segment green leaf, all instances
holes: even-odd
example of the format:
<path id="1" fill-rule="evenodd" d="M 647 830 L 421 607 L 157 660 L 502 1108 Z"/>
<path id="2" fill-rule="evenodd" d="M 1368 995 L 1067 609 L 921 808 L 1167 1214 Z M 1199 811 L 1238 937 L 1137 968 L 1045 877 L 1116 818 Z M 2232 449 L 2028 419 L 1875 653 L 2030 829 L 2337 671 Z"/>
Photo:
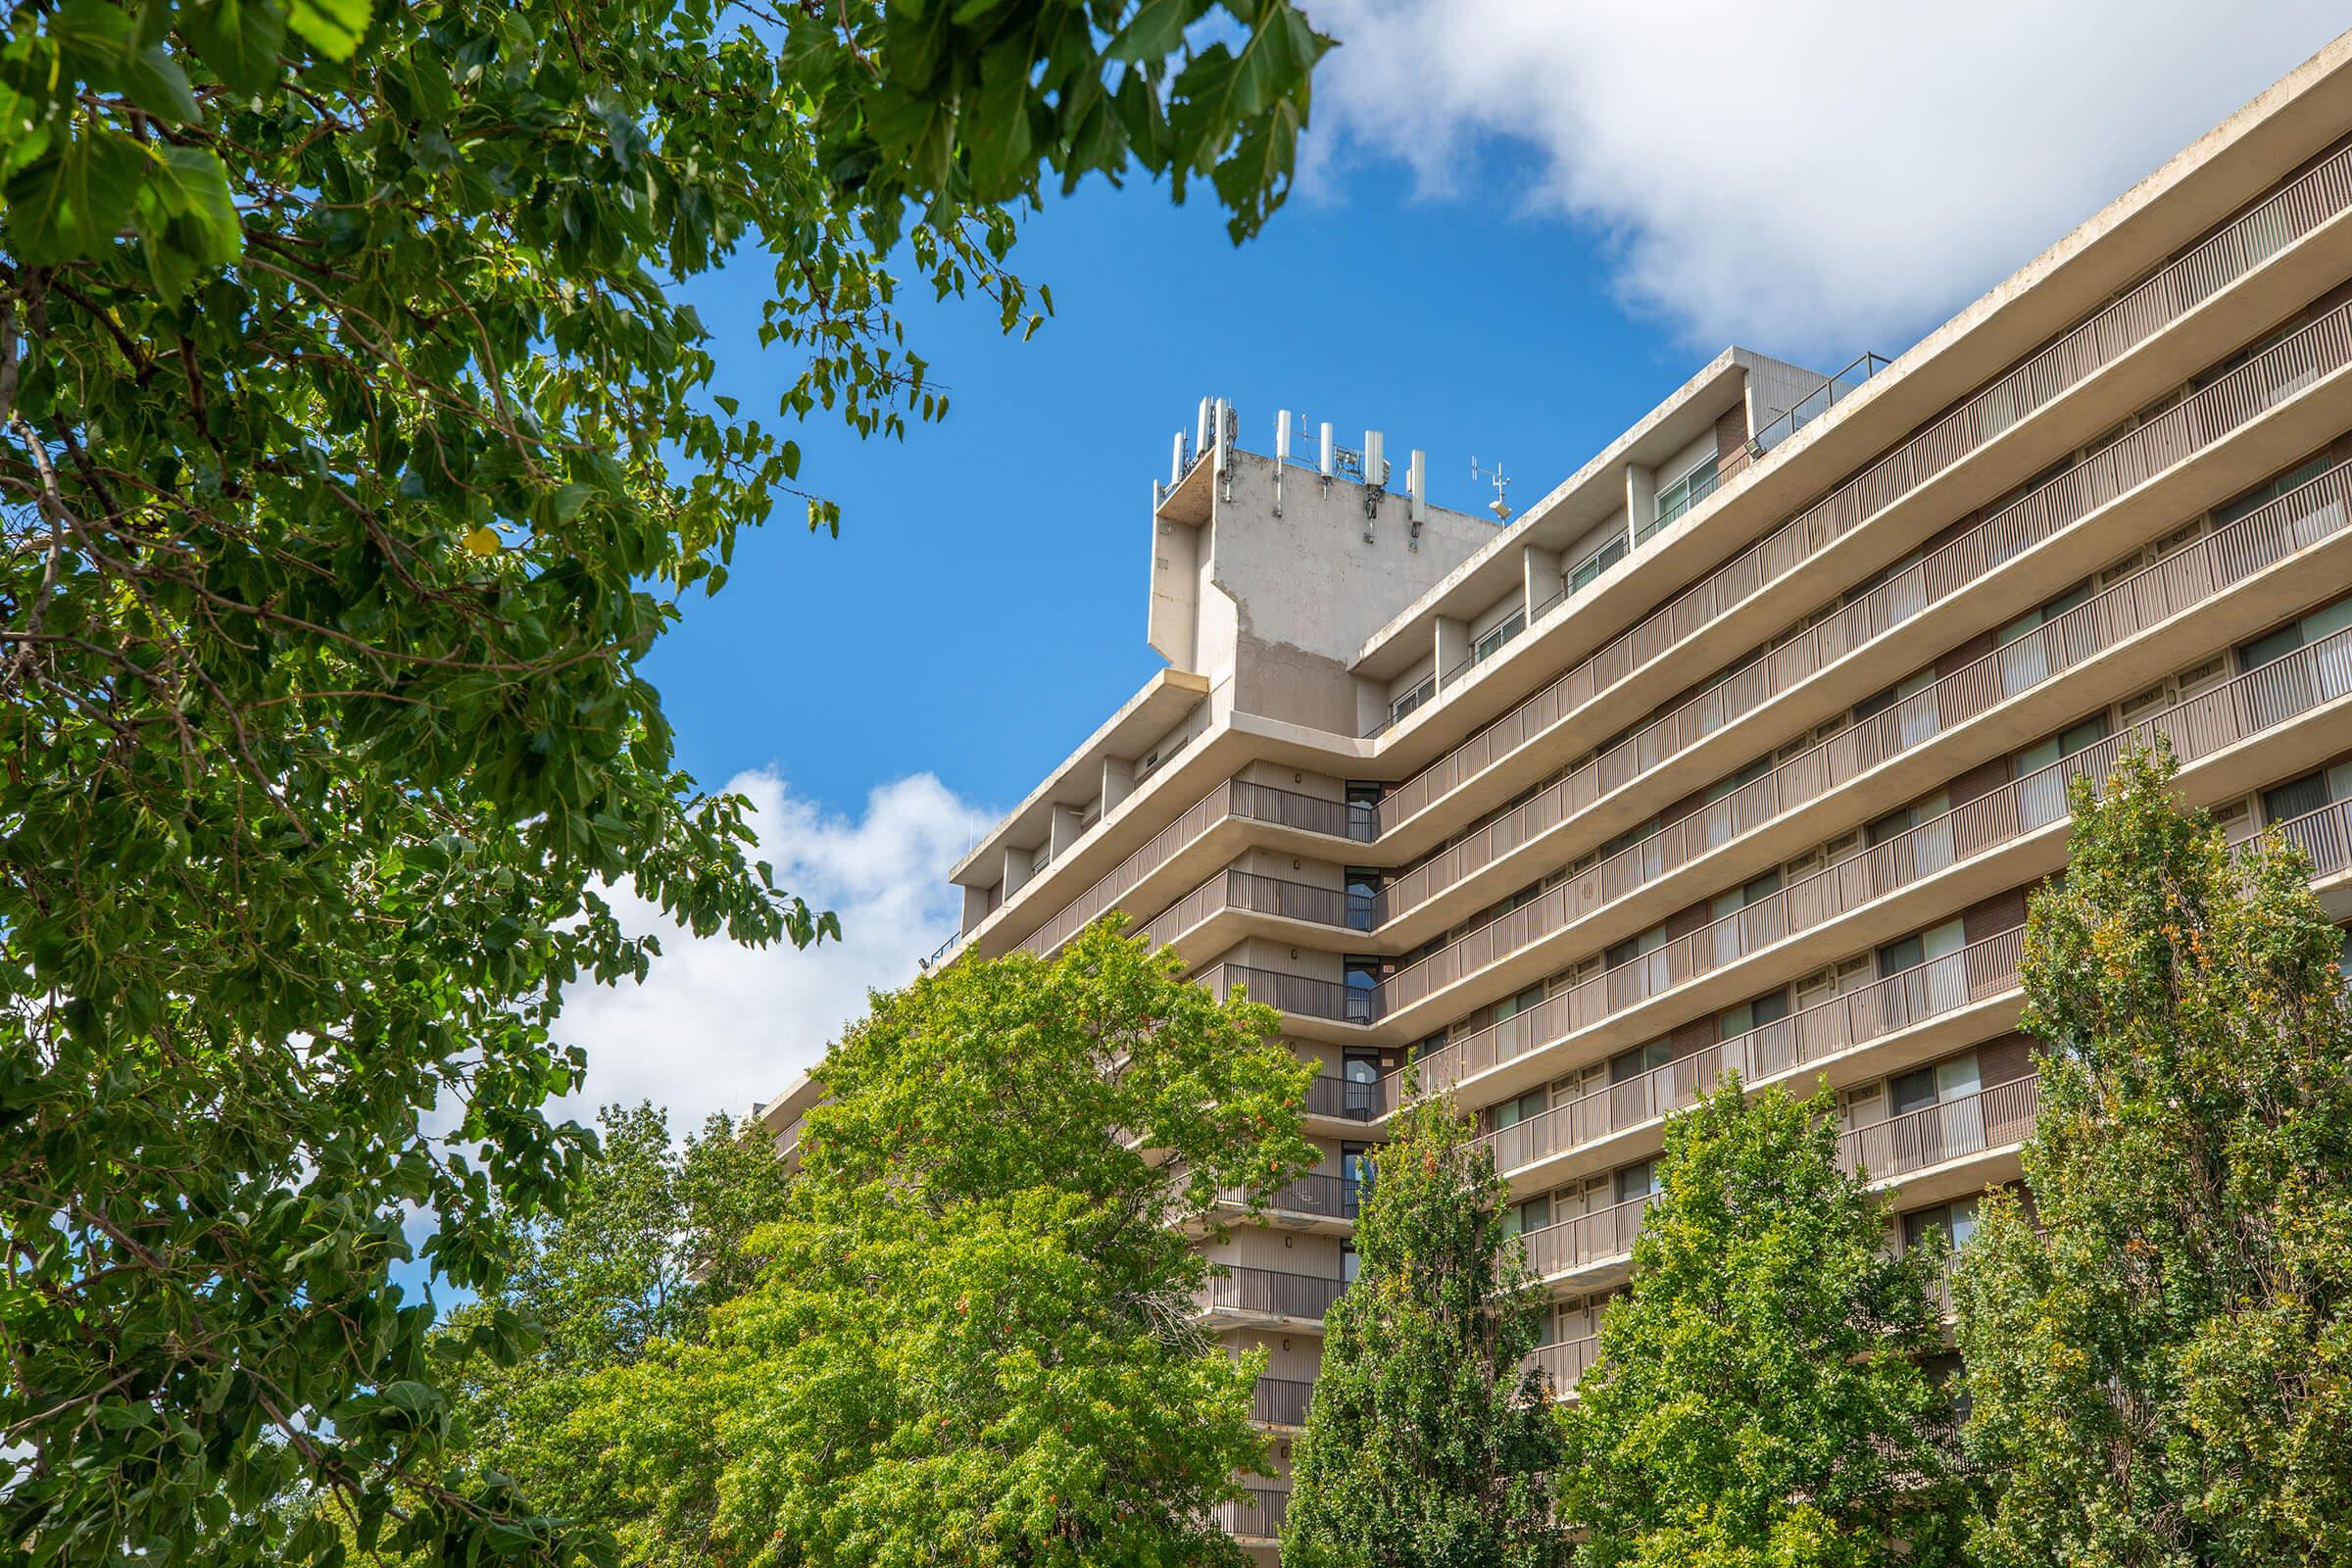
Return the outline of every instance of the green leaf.
<path id="1" fill-rule="evenodd" d="M 27 265 L 56 265 L 98 256 L 110 248 L 128 218 L 149 159 L 131 138 L 106 128 L 86 126 L 45 158 L 24 170 L 6 185 L 6 232 L 19 260 Z"/>
<path id="2" fill-rule="evenodd" d="M 337 61 L 349 60 L 368 27 L 371 13 L 369 0 L 291 0 L 287 21 L 290 29 L 327 58 Z"/>
<path id="3" fill-rule="evenodd" d="M 232 88 L 252 95 L 265 91 L 278 77 L 287 31 L 287 19 L 277 0 L 211 0 L 182 15 L 181 24 L 199 59 Z"/>

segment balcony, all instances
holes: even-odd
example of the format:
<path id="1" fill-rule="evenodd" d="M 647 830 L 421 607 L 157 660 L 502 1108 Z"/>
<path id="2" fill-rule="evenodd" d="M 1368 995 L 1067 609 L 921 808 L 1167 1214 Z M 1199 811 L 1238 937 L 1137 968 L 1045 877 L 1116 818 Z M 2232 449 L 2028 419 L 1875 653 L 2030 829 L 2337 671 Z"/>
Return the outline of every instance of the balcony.
<path id="1" fill-rule="evenodd" d="M 1822 385 L 1763 426 L 1747 443 L 1750 460 L 1759 460 L 1892 364 L 1886 358 L 1867 351 L 1846 367 L 1824 380 Z"/>
<path id="2" fill-rule="evenodd" d="M 1559 1398 L 1569 1395 L 1581 1377 L 1594 1362 L 1598 1353 L 1598 1339 L 1596 1335 L 1538 1347 L 1522 1362 L 1526 1369 L 1541 1373 L 1552 1397 Z"/>
<path id="3" fill-rule="evenodd" d="M 1984 938 L 1952 953 L 1821 1003 L 1482 1137 L 1498 1171 L 1508 1176 L 1662 1118 L 1704 1098 L 1732 1071 L 1750 1087 L 1845 1054 L 1935 1018 L 2017 991 L 2022 926 Z"/>
<path id="4" fill-rule="evenodd" d="M 2352 631 L 2348 629 L 2200 694 L 2069 757 L 1845 858 L 1663 947 L 1554 994 L 1527 1010 L 1431 1053 L 1418 1063 L 1423 1090 L 1445 1089 L 1541 1048 L 1548 1047 L 1690 982 L 1967 861 L 2017 846 L 2067 817 L 2067 782 L 2077 776 L 2105 777 L 2124 744 L 2167 738 L 2184 766 L 2352 694 Z M 1377 1017 L 1380 998 L 1360 992 Z"/>
<path id="5" fill-rule="evenodd" d="M 1235 963 L 1217 964 L 1196 978 L 1222 1002 L 1246 987 L 1249 1000 L 1262 1003 L 1294 1017 L 1358 1025 L 1369 1024 L 1377 1017 L 1377 993 L 1328 980 Z"/>
<path id="6" fill-rule="evenodd" d="M 1882 1181 L 2021 1143 L 2032 1133 L 2038 1104 L 2038 1078 L 2029 1075 L 1844 1132 L 1838 1141 L 1838 1161 L 1848 1171 Z"/>
<path id="7" fill-rule="evenodd" d="M 2113 365 L 2269 260 L 2352 208 L 2352 151 L 2331 157 L 1987 387 L 1603 647 L 1406 782 L 1383 804 L 1383 830 L 1392 831 L 1505 760 L 1557 730 L 1597 697 L 1666 656 L 1907 495 L 1944 473 L 2102 369 Z"/>
<path id="8" fill-rule="evenodd" d="M 1539 1279 L 1547 1281 L 1628 1258 L 1645 1214 L 1662 1197 L 1654 1192 L 1522 1234 L 1520 1239 L 1529 1267 Z"/>
<path id="9" fill-rule="evenodd" d="M 1215 1319 L 1273 1320 L 1316 1325 L 1346 1288 L 1345 1280 L 1241 1265 L 1225 1265 L 1225 1272 L 1205 1280 L 1196 1300 L 1201 1316 Z"/>
<path id="10" fill-rule="evenodd" d="M 1358 1216 L 1362 1184 L 1352 1178 L 1312 1172 L 1267 1194 L 1262 1207 L 1270 1215 L 1331 1222 L 1342 1230 Z M 1229 1206 L 1247 1206 L 1250 1196 L 1239 1187 L 1219 1189 L 1218 1201 Z"/>
<path id="11" fill-rule="evenodd" d="M 1155 947 L 1166 946 L 1223 912 L 1251 913 L 1322 925 L 1337 930 L 1370 931 L 1379 900 L 1373 897 L 1228 868 L 1217 874 L 1142 927 L 1137 934 Z"/>
<path id="12" fill-rule="evenodd" d="M 1261 1377 L 1256 1380 L 1252 1394 L 1251 1420 L 1269 1426 L 1295 1428 L 1303 1426 L 1311 1401 L 1313 1381 Z"/>
<path id="13" fill-rule="evenodd" d="M 1971 722 L 2274 566 L 2307 546 L 2344 531 L 2352 487 L 2350 463 L 2179 552 L 1750 782 L 1392 976 L 1382 986 L 1382 1011 L 1407 1006 L 1571 926 L 1752 832 Z"/>
<path id="14" fill-rule="evenodd" d="M 1214 1515 L 1220 1526 L 1238 1540 L 1258 1542 L 1279 1539 L 1291 1494 L 1288 1489 L 1246 1487 L 1240 1498 L 1219 1504 Z"/>
<path id="15" fill-rule="evenodd" d="M 1385 1079 L 1350 1079 L 1325 1072 L 1310 1081 L 1303 1108 L 1307 1116 L 1357 1122 L 1368 1122 L 1384 1116 L 1390 1107 L 1390 1082 Z"/>

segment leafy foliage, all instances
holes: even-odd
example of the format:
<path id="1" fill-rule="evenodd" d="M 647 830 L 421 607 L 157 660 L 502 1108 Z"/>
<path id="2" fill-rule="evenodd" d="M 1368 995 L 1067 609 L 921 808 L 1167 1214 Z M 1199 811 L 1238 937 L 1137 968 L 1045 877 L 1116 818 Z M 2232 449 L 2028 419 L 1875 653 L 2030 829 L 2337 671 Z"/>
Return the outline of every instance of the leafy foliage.
<path id="1" fill-rule="evenodd" d="M 1668 1121 L 1660 1171 L 1663 1194 L 1637 1238 L 1632 1287 L 1603 1315 L 1598 1362 L 1579 1381 L 1562 1515 L 1583 1533 L 1579 1563 L 1655 1568 L 1854 1568 L 1895 1560 L 1925 1568 L 1958 1561 L 1964 1498 L 1953 1462 L 1954 1411 L 1918 1359 L 1940 1345 L 1929 1295 L 1933 1250 L 1887 1257 L 1885 1204 L 1838 1165 L 1836 1122 L 1827 1087 L 1803 1102 L 1774 1085 L 1751 1099 L 1733 1075 L 1707 1100 Z"/>
<path id="2" fill-rule="evenodd" d="M 2034 1207 L 2012 1200 L 1986 1203 L 1958 1283 L 1974 1456 L 1997 1486 L 1975 1546 L 1984 1564 L 2312 1564 L 2352 1562 L 2352 1015 L 2338 963 L 2340 940 L 2312 893 L 2303 855 L 2274 839 L 2234 855 L 2206 815 L 2180 808 L 2170 755 L 2127 752 L 2102 790 L 2078 780 L 2068 877 L 2033 900 L 2024 957 L 2028 1027 L 2047 1042 L 2036 1129 L 2024 1157 Z"/>
<path id="3" fill-rule="evenodd" d="M 1417 1100 L 1397 1115 L 1356 1225 L 1359 1276 L 1327 1313 L 1323 1355 L 1304 1431 L 1293 1448 L 1293 1489 L 1282 1541 L 1285 1568 L 1538 1568 L 1566 1561 L 1566 1537 L 1548 1520 L 1547 1492 L 1561 1450 L 1559 1423 L 1540 1375 L 1522 1366 L 1539 1340 L 1543 1300 L 1505 1225 L 1506 1190 L 1467 1117 L 1443 1096 Z"/>
<path id="4" fill-rule="evenodd" d="M 1209 177 L 1246 234 L 1280 198 L 1318 39 L 1286 0 L 1231 0 L 1222 43 L 1185 42 L 1209 0 L 800 4 L 662 0 L 23 0 L 0 38 L 0 1534 L 43 1561 L 332 1560 L 345 1537 L 311 1509 L 291 1536 L 265 1500 L 305 1486 L 341 1499 L 354 1541 L 480 1560 L 549 1548 L 553 1527 L 485 1482 L 437 1473 L 452 1412 L 426 1348 L 431 1310 L 390 1283 L 420 1211 L 425 1264 L 463 1293 L 497 1290 L 507 1214 L 562 1205 L 588 1141 L 541 1112 L 582 1065 L 552 1039 L 568 987 L 643 975 L 656 944 L 621 927 L 600 890 L 620 878 L 698 933 L 806 943 L 829 927 L 751 862 L 743 803 L 695 793 L 641 665 L 689 594 L 721 586 L 738 528 L 763 521 L 799 474 L 795 444 L 715 395 L 708 335 L 674 285 L 750 247 L 773 268 L 760 336 L 806 355 L 778 412 L 835 411 L 860 432 L 892 433 L 945 404 L 895 318 L 892 257 L 939 293 L 986 296 L 1011 330 L 1039 315 L 1004 265 L 1017 203 L 1094 171 Z"/>
<path id="5" fill-rule="evenodd" d="M 1238 1552 L 1209 1513 L 1267 1455 L 1248 1413 L 1256 1365 L 1232 1359 L 1189 1322 L 1207 1267 L 1186 1235 L 1215 1224 L 1220 1188 L 1261 1196 L 1313 1162 L 1297 1126 L 1310 1068 L 1269 1038 L 1277 1015 L 1257 1004 L 1217 1002 L 1108 924 L 1092 927 L 1050 963 L 1025 955 L 961 963 L 873 1003 L 819 1069 L 829 1098 L 808 1114 L 786 1219 L 756 1238 L 772 1259 L 752 1294 L 716 1311 L 709 1344 L 661 1346 L 636 1367 L 608 1374 L 571 1434 L 632 1562 L 746 1568 L 936 1564 L 1232 1563 Z"/>

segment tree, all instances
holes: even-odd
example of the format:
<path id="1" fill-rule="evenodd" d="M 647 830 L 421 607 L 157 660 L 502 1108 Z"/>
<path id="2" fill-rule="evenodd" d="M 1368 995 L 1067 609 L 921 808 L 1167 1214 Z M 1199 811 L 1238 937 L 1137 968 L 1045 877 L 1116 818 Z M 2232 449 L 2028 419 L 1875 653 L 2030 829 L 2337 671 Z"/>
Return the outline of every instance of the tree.
<path id="1" fill-rule="evenodd" d="M 634 1365 L 656 1342 L 701 1343 L 712 1308 L 744 1294 L 757 1277 L 760 1259 L 748 1245 L 753 1233 L 783 1215 L 786 1173 L 769 1137 L 755 1125 L 713 1114 L 700 1133 L 673 1147 L 666 1114 L 648 1102 L 631 1109 L 610 1105 L 599 1115 L 600 1142 L 564 1215 L 511 1215 L 513 1263 L 497 1294 L 448 1313 L 441 1336 L 455 1356 L 456 1451 L 467 1464 L 511 1477 L 530 1496 L 570 1516 L 593 1510 L 570 1455 L 554 1440 L 582 1400 L 584 1385 L 605 1368 Z M 532 1351 L 504 1365 L 468 1351 L 483 1327 L 528 1335 Z"/>
<path id="2" fill-rule="evenodd" d="M 584 1462 L 601 1465 L 621 1543 L 631 1562 L 750 1568 L 911 1564 L 1230 1563 L 1236 1550 L 1210 1513 L 1267 1454 L 1248 1416 L 1256 1364 L 1231 1358 L 1190 1323 L 1207 1268 L 1186 1232 L 1216 1227 L 1220 1190 L 1262 1196 L 1313 1162 L 1297 1126 L 1310 1067 L 1270 1038 L 1277 1015 L 1244 1000 L 1220 1003 L 1179 977 L 1179 962 L 1116 935 L 1116 921 L 1092 927 L 1051 962 L 1024 954 L 956 965 L 873 1004 L 821 1064 L 828 1099 L 808 1112 L 785 1221 L 756 1238 L 772 1259 L 750 1295 L 716 1311 L 709 1344 L 662 1346 L 635 1367 L 607 1374 L 572 1435 Z"/>
<path id="3" fill-rule="evenodd" d="M 1953 1460 L 1954 1409 L 1919 1361 L 1941 1343 L 1927 1288 L 1938 1261 L 1928 1248 L 1888 1257 L 1885 1203 L 1839 1165 L 1833 1103 L 1826 1089 L 1799 1102 L 1776 1085 L 1750 1099 L 1733 1074 L 1706 1101 L 1668 1120 L 1659 1174 L 1663 1192 L 1636 1241 L 1632 1287 L 1603 1315 L 1597 1363 L 1579 1381 L 1561 1511 L 1584 1535 L 1580 1564 L 1690 1568 L 1851 1568 L 1896 1560 L 1926 1568 L 1959 1561 L 1964 1496 Z"/>
<path id="4" fill-rule="evenodd" d="M 2036 1125 L 2024 1156 L 2032 1206 L 2014 1197 L 1986 1202 L 1958 1282 L 1973 1456 L 1996 1485 L 1975 1545 L 1984 1564 L 2312 1564 L 2352 1562 L 2352 1028 L 2335 932 L 2310 888 L 2308 860 L 2274 836 L 2234 854 L 2207 815 L 2179 806 L 2170 752 L 2124 754 L 2103 788 L 2077 781 L 2068 876 L 2033 899 L 2023 956 L 2027 1027 L 2044 1041 Z"/>
<path id="5" fill-rule="evenodd" d="M 743 803 L 695 792 L 641 665 L 690 595 L 720 586 L 736 535 L 795 491 L 796 445 L 709 390 L 713 348 L 675 285 L 754 246 L 773 265 L 761 334 L 807 356 L 778 412 L 836 411 L 860 431 L 889 433 L 945 406 L 893 314 L 898 269 L 940 291 L 986 295 L 1009 329 L 1038 317 L 1004 261 L 1017 206 L 1094 172 L 1208 178 L 1244 235 L 1280 200 L 1320 39 L 1286 0 L 1228 0 L 1223 28 L 1196 28 L 1210 0 L 1006 0 L 987 6 L 673 0 L 21 0 L 0 36 L 0 1197 L 8 1370 L 0 1388 L 0 1535 L 57 1560 L 309 1560 L 341 1549 L 323 1523 L 285 1540 L 264 1499 L 318 1487 L 351 1510 L 358 1540 L 495 1558 L 549 1546 L 548 1522 L 437 1467 L 451 1413 L 426 1343 L 433 1311 L 392 1282 L 421 1213 L 424 1263 L 457 1293 L 496 1291 L 505 1212 L 561 1207 L 589 1141 L 541 1107 L 579 1081 L 580 1057 L 553 1038 L 569 989 L 643 975 L 656 942 L 621 927 L 601 890 L 621 879 L 698 933 L 806 943 L 828 926 L 753 864 Z"/>
<path id="6" fill-rule="evenodd" d="M 1507 1193 L 1467 1117 L 1443 1096 L 1417 1100 L 1397 1114 L 1356 1224 L 1359 1276 L 1326 1314 L 1324 1351 L 1303 1434 L 1293 1446 L 1293 1491 L 1282 1537 L 1285 1568 L 1539 1568 L 1566 1560 L 1566 1539 L 1548 1518 L 1547 1494 L 1560 1454 L 1559 1423 L 1540 1375 L 1522 1365 L 1539 1341 L 1544 1302 L 1506 1227 Z"/>

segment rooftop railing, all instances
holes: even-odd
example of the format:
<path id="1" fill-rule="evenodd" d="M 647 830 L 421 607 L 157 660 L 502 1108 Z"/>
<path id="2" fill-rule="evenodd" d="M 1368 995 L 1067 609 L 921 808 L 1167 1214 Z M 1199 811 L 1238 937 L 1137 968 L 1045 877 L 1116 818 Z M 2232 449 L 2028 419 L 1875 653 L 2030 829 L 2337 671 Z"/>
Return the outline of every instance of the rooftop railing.
<path id="1" fill-rule="evenodd" d="M 1750 457 L 1760 459 L 1861 386 L 1891 364 L 1890 360 L 1867 351 L 1843 368 L 1825 379 L 1820 386 L 1759 429 L 1747 444 Z"/>
<path id="2" fill-rule="evenodd" d="M 1756 778 L 1390 976 L 1382 986 L 1381 1010 L 1395 1011 L 1544 940 L 1743 836 L 2005 704 L 2344 529 L 2352 500 L 2352 464 L 2343 465 L 2189 545 L 1856 725 L 1848 727 Z M 1383 892 L 1391 914 L 1425 889 L 1408 874 Z M 1499 823 L 1481 838 L 1489 844 L 1529 831 L 1528 825 Z M 2347 364 L 2352 362 L 2352 314 L 2337 325 Z"/>
<path id="3" fill-rule="evenodd" d="M 2288 722 L 2322 704 L 2352 694 L 2352 630 L 2340 632 L 2139 721 L 2129 728 L 1838 862 L 1662 947 L 1558 992 L 1517 1015 L 1449 1043 L 1419 1060 L 1419 1080 L 1425 1092 L 1444 1088 L 1600 1023 L 1609 1017 L 1958 863 L 2014 844 L 2067 816 L 2067 784 L 2076 777 L 2105 778 L 2125 743 L 2167 740 L 2183 764 Z"/>
<path id="4" fill-rule="evenodd" d="M 2295 241 L 2352 208 L 2352 150 L 2322 163 L 1884 457 L 1586 659 L 1402 785 L 1384 804 L 1384 824 L 1392 828 L 1551 731 L 1598 695 L 1651 664 L 1817 554 L 2149 339 Z"/>

